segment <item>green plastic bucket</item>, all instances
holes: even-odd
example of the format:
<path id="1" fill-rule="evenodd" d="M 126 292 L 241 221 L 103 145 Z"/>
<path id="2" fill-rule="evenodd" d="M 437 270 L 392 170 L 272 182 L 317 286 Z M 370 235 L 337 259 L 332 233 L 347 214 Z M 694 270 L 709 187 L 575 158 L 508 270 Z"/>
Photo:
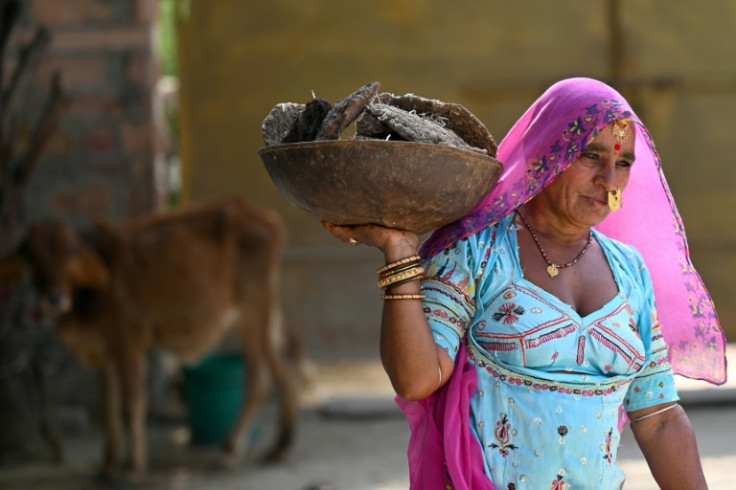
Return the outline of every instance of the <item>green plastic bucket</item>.
<path id="1" fill-rule="evenodd" d="M 234 354 L 217 354 L 206 358 L 196 365 L 182 365 L 183 388 L 185 401 L 188 407 L 192 443 L 200 445 L 221 444 L 225 442 L 239 415 L 244 402 L 245 365 L 242 356 Z"/>

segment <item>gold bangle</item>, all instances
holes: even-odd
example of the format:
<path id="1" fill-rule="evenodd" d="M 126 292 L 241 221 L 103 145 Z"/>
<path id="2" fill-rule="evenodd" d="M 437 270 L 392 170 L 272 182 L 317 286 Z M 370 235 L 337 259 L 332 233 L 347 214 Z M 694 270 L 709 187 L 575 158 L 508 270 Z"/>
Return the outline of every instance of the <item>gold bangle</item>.
<path id="1" fill-rule="evenodd" d="M 378 283 L 379 287 L 383 288 L 387 286 L 405 279 L 416 277 L 421 275 L 424 273 L 424 269 L 418 266 L 407 270 L 394 274 L 379 279 Z"/>
<path id="2" fill-rule="evenodd" d="M 387 292 L 396 288 L 404 284 L 415 281 L 419 281 L 423 279 L 424 278 L 423 274 L 418 276 L 412 277 L 398 281 L 387 286 L 383 288 L 382 289 Z"/>
<path id="3" fill-rule="evenodd" d="M 382 296 L 382 300 L 413 300 L 415 299 L 422 300 L 426 298 L 426 296 L 422 294 L 386 294 Z"/>
<path id="4" fill-rule="evenodd" d="M 411 262 L 404 265 L 393 268 L 386 271 L 378 274 L 379 279 L 383 279 L 391 275 L 412 269 L 415 267 L 420 266 L 420 261 Z"/>
<path id="5" fill-rule="evenodd" d="M 377 270 L 378 274 L 381 274 L 391 269 L 414 261 L 419 262 L 421 261 L 421 256 L 417 255 L 412 255 L 412 256 L 393 262 L 387 264 L 383 266 Z"/>
<path id="6" fill-rule="evenodd" d="M 425 271 L 422 267 L 417 267 L 395 274 L 394 274 L 379 280 L 378 285 L 382 290 L 389 286 L 400 281 L 411 278 L 417 278 L 422 275 L 423 275 Z"/>

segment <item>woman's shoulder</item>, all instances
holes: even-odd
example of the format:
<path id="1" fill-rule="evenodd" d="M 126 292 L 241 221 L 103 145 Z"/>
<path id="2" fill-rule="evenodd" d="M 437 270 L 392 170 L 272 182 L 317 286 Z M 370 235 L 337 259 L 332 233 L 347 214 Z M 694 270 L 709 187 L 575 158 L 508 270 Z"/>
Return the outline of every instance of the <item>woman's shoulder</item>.
<path id="1" fill-rule="evenodd" d="M 429 260 L 444 263 L 448 261 L 464 264 L 469 268 L 474 269 L 487 266 L 491 262 L 495 262 L 497 256 L 509 256 L 510 243 L 508 239 L 509 231 L 513 229 L 512 219 L 506 217 L 475 232 L 468 236 L 457 241 L 452 245 Z"/>
<path id="2" fill-rule="evenodd" d="M 622 265 L 630 268 L 634 271 L 640 271 L 646 268 L 643 257 L 639 251 L 635 246 L 621 242 L 606 235 L 594 229 L 594 235 L 600 246 Z"/>
<path id="3" fill-rule="evenodd" d="M 495 223 L 481 229 L 466 238 L 469 244 L 481 249 L 494 246 L 500 246 L 504 243 L 509 231 L 513 231 L 514 227 L 513 220 L 513 213 L 505 217 Z"/>

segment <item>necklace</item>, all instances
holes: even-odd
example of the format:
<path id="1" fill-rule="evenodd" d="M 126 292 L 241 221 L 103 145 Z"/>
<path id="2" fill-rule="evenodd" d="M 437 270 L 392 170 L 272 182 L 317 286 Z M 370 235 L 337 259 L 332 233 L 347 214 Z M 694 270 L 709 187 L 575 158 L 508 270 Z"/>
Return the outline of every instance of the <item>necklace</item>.
<path id="1" fill-rule="evenodd" d="M 548 266 L 546 270 L 549 276 L 553 278 L 559 274 L 559 269 L 569 267 L 577 263 L 590 246 L 592 237 L 592 230 L 589 229 L 588 237 L 586 243 L 582 249 L 572 261 L 564 264 L 556 264 L 549 260 L 538 239 L 535 232 L 526 220 L 523 214 L 518 209 L 518 213 L 522 221 L 529 231 L 537 247 Z"/>

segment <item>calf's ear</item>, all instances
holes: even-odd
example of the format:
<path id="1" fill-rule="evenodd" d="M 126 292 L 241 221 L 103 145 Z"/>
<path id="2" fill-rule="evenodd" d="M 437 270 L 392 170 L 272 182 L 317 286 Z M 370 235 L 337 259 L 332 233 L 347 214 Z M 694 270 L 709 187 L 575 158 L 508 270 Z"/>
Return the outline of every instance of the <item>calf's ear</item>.
<path id="1" fill-rule="evenodd" d="M 15 252 L 0 260 L 0 285 L 13 286 L 18 284 L 22 280 L 25 269 L 25 262 L 22 258 L 19 253 Z"/>
<path id="2" fill-rule="evenodd" d="M 66 272 L 72 283 L 76 286 L 86 287 L 94 289 L 105 289 L 108 285 L 110 281 L 109 271 L 97 253 L 89 248 L 85 247 L 74 258 L 67 263 L 66 268 Z"/>

